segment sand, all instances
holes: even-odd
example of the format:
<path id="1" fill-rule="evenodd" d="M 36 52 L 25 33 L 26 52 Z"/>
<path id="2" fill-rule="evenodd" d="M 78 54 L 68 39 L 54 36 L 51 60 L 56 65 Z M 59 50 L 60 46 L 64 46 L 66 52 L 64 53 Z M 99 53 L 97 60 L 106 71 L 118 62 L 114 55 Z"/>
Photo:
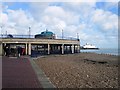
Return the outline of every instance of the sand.
<path id="1" fill-rule="evenodd" d="M 37 59 L 34 59 L 34 60 L 36 63 L 43 71 L 50 80 L 55 87 L 60 88 L 118 88 L 118 60 L 117 56 L 107 55 L 98 54 L 92 53 L 78 53 L 80 54 L 76 54 L 60 55 L 55 55 L 43 56 Z"/>

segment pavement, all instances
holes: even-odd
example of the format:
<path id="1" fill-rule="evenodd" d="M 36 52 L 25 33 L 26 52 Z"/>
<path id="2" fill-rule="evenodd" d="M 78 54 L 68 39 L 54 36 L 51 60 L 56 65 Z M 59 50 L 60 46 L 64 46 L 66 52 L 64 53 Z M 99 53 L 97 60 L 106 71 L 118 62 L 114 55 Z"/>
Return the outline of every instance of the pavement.
<path id="1" fill-rule="evenodd" d="M 2 59 L 2 86 L 3 90 L 5 88 L 43 88 L 43 86 L 42 86 L 40 81 L 39 81 L 35 71 L 33 68 L 33 66 L 31 64 L 30 60 L 27 59 L 29 58 L 21 57 L 20 58 L 14 57 L 9 57 L 3 56 Z"/>

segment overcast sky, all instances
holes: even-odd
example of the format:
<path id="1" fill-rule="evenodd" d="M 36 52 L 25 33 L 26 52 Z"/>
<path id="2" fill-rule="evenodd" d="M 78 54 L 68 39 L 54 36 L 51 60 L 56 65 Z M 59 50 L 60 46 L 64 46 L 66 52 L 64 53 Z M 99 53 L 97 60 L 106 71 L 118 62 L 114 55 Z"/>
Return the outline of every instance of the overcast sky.
<path id="1" fill-rule="evenodd" d="M 115 0 L 113 0 L 117 2 L 96 2 L 96 0 L 92 0 L 93 2 L 67 2 L 41 2 L 28 2 L 29 0 L 26 2 L 22 2 L 19 0 L 17 0 L 21 2 L 16 2 L 16 0 L 12 0 L 12 2 L 2 2 L 0 5 L 1 6 L 0 11 L 0 24 L 2 27 L 2 31 L 1 29 L 2 34 L 6 34 L 6 30 L 8 34 L 28 34 L 28 29 L 30 25 L 31 29 L 31 34 L 35 35 L 36 34 L 41 33 L 41 31 L 45 31 L 47 29 L 50 31 L 54 32 L 57 36 L 61 36 L 62 29 L 63 29 L 64 37 L 77 37 L 77 33 L 79 34 L 80 42 L 81 40 L 81 45 L 84 45 L 86 43 L 94 44 L 98 47 L 103 48 L 117 48 L 118 44 L 118 2 Z"/>

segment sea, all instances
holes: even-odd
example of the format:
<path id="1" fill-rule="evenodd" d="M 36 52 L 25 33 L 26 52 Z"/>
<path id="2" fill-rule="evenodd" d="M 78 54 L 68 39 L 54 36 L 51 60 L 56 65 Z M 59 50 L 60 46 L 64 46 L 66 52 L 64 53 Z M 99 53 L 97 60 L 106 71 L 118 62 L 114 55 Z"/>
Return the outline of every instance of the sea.
<path id="1" fill-rule="evenodd" d="M 101 54 L 107 54 L 116 55 L 120 55 L 118 52 L 120 49 L 118 50 L 119 49 L 107 48 L 100 48 L 98 49 L 91 49 L 87 50 L 89 49 L 81 50 L 79 51 L 82 52 L 88 52 Z"/>

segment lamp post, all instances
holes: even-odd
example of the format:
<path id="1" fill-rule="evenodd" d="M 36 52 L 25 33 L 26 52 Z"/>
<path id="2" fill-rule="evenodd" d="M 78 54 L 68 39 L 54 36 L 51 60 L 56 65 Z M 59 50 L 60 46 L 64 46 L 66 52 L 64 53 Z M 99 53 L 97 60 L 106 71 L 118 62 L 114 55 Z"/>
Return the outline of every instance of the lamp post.
<path id="1" fill-rule="evenodd" d="M 7 30 L 6 32 L 6 38 L 7 36 Z"/>
<path id="2" fill-rule="evenodd" d="M 30 32 L 31 28 L 30 26 L 29 28 L 29 32 L 28 35 L 29 33 L 29 37 L 30 39 L 31 30 Z"/>
<path id="3" fill-rule="evenodd" d="M 79 34 L 77 32 L 77 40 L 79 40 Z"/>
<path id="4" fill-rule="evenodd" d="M 63 38 L 63 28 L 62 30 L 62 40 Z"/>
<path id="5" fill-rule="evenodd" d="M 2 37 L 2 25 L 1 27 L 1 39 Z"/>
<path id="6" fill-rule="evenodd" d="M 61 24 L 58 24 L 58 29 L 62 29 L 61 35 L 62 35 L 61 37 L 63 40 L 64 36 L 63 29 L 61 26 Z"/>
<path id="7" fill-rule="evenodd" d="M 77 39 L 79 39 L 79 36 L 77 32 Z"/>

